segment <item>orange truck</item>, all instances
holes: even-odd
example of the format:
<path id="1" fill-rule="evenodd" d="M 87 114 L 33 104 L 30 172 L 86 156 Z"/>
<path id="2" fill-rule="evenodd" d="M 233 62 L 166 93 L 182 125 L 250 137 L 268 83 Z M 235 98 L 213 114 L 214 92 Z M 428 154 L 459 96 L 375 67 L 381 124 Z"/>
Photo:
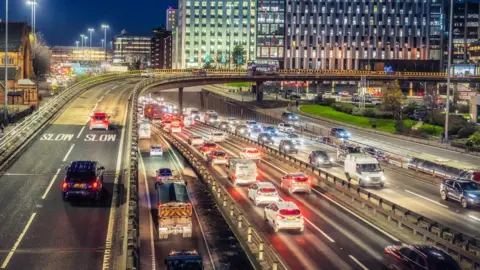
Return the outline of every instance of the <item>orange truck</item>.
<path id="1" fill-rule="evenodd" d="M 192 212 L 193 208 L 189 197 L 186 182 L 181 179 L 168 179 L 168 180 L 156 183 L 155 187 L 157 192 L 158 204 L 158 221 L 159 239 L 168 239 L 169 235 L 173 234 L 174 235 L 181 234 L 183 238 L 191 238 L 192 234 Z"/>

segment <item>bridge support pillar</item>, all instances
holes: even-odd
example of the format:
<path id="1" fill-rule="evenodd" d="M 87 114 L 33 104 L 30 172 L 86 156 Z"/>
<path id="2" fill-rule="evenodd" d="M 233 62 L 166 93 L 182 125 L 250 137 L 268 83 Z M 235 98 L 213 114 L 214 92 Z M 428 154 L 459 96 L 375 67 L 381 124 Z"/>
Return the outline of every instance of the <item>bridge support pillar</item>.
<path id="1" fill-rule="evenodd" d="M 178 100 L 179 104 L 178 109 L 178 115 L 183 115 L 183 87 L 180 87 L 178 90 Z"/>
<path id="2" fill-rule="evenodd" d="M 263 82 L 256 82 L 256 85 L 254 86 L 256 93 L 256 99 L 257 103 L 262 103 L 263 101 L 263 89 L 264 85 Z"/>
<path id="3" fill-rule="evenodd" d="M 439 96 L 440 94 L 440 83 L 437 82 L 436 85 L 436 95 Z"/>
<path id="4" fill-rule="evenodd" d="M 335 92 L 335 81 L 332 81 L 331 86 L 331 93 L 334 94 Z"/>

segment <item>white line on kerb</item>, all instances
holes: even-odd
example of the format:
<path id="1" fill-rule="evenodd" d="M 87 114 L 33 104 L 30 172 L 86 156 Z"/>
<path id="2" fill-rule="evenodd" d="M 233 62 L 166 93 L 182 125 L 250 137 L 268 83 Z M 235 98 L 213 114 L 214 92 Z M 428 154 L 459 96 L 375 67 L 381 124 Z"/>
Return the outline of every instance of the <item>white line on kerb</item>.
<path id="1" fill-rule="evenodd" d="M 45 191 L 45 192 L 41 198 L 44 200 L 46 197 L 49 191 L 53 185 L 53 184 L 58 176 L 59 173 L 61 169 L 59 168 L 56 173 L 52 178 L 46 190 Z"/>
<path id="2" fill-rule="evenodd" d="M 449 208 L 448 206 L 444 205 L 433 200 L 424 196 L 418 194 L 408 190 L 405 190 L 406 192 L 421 198 L 428 201 L 436 204 L 440 206 L 445 208 Z"/>
<path id="3" fill-rule="evenodd" d="M 353 256 L 351 255 L 348 256 L 356 263 L 364 270 L 368 270 L 369 269 L 365 266 L 358 260 Z"/>
<path id="4" fill-rule="evenodd" d="M 75 145 L 76 144 L 72 144 L 70 148 L 66 154 L 63 160 L 64 163 L 67 159 L 69 155 L 73 149 Z"/>
<path id="5" fill-rule="evenodd" d="M 83 126 L 78 134 L 76 138 L 78 139 L 81 135 L 83 131 L 85 128 L 85 126 Z"/>
<path id="6" fill-rule="evenodd" d="M 123 121 L 123 125 L 120 142 L 119 149 L 117 156 L 117 160 L 114 184 L 113 194 L 111 202 L 110 209 L 108 224 L 107 233 L 105 243 L 105 249 L 102 268 L 104 270 L 108 270 L 110 265 L 111 251 L 112 245 L 113 233 L 115 221 L 115 212 L 117 201 L 117 192 L 118 188 L 117 188 L 119 180 L 121 169 L 122 158 L 125 134 L 126 130 L 126 124 L 128 112 L 128 102 L 125 108 L 125 113 Z M 128 226 L 128 224 L 125 225 Z"/>
<path id="7" fill-rule="evenodd" d="M 141 154 L 140 150 L 138 150 L 138 153 L 141 167 L 143 171 L 144 181 L 146 192 L 147 203 L 148 209 L 149 222 L 150 226 L 149 225 L 150 235 L 150 239 L 151 239 L 150 243 L 152 254 L 151 253 L 152 265 L 152 270 L 156 270 L 155 252 L 154 237 L 154 231 L 153 233 L 154 226 L 152 216 L 150 213 L 151 209 L 152 209 L 151 204 L 150 196 L 147 178 L 145 166 Z"/>
<path id="8" fill-rule="evenodd" d="M 7 256 L 3 263 L 1 267 L 2 269 L 6 268 L 9 262 L 16 250 L 20 244 L 23 238 L 34 219 L 36 215 L 36 213 L 32 213 L 32 214 L 26 225 L 24 229 L 18 238 L 13 247 Z"/>
<path id="9" fill-rule="evenodd" d="M 473 219 L 478 222 L 480 222 L 480 218 L 477 217 L 470 214 L 467 216 Z"/>

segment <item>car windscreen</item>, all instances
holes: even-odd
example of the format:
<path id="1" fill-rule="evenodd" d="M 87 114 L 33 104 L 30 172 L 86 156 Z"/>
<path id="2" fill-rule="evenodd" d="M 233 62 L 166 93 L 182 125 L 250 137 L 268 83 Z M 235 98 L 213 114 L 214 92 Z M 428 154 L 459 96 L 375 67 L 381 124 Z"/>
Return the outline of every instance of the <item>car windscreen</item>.
<path id="1" fill-rule="evenodd" d="M 67 181 L 70 182 L 89 182 L 95 179 L 95 173 L 93 172 L 71 172 L 67 174 Z"/>
<path id="2" fill-rule="evenodd" d="M 314 154 L 318 157 L 328 157 L 328 155 L 326 153 L 322 152 L 314 152 Z"/>
<path id="3" fill-rule="evenodd" d="M 289 124 L 284 124 L 284 127 L 288 128 L 292 126 Z"/>
<path id="4" fill-rule="evenodd" d="M 169 169 L 160 169 L 159 172 L 160 175 L 164 176 L 168 176 L 172 175 L 172 171 Z"/>
<path id="5" fill-rule="evenodd" d="M 105 120 L 107 118 L 104 116 L 93 116 L 93 119 L 99 121 Z"/>
<path id="6" fill-rule="evenodd" d="M 221 133 L 215 133 L 212 135 L 217 136 L 222 136 L 225 134 Z"/>
<path id="7" fill-rule="evenodd" d="M 208 147 L 216 147 L 216 144 L 214 143 L 206 143 L 205 146 Z"/>
<path id="8" fill-rule="evenodd" d="M 223 152 L 215 152 L 214 155 L 218 157 L 224 157 L 226 154 Z"/>
<path id="9" fill-rule="evenodd" d="M 362 149 L 359 147 L 347 147 L 348 152 L 352 154 L 355 153 L 362 153 Z"/>
<path id="10" fill-rule="evenodd" d="M 361 168 L 361 171 L 364 172 L 380 172 L 381 170 L 381 168 L 379 164 L 362 164 L 358 166 L 362 167 Z"/>
<path id="11" fill-rule="evenodd" d="M 479 191 L 480 189 L 479 185 L 475 183 L 471 182 L 467 182 L 465 183 L 460 183 L 460 187 L 461 186 L 463 190 L 468 191 Z"/>
<path id="12" fill-rule="evenodd" d="M 202 137 L 200 136 L 193 136 L 192 139 L 202 139 Z"/>
<path id="13" fill-rule="evenodd" d="M 260 192 L 265 193 L 272 193 L 276 192 L 276 189 L 273 187 L 268 187 L 264 188 L 260 188 Z"/>

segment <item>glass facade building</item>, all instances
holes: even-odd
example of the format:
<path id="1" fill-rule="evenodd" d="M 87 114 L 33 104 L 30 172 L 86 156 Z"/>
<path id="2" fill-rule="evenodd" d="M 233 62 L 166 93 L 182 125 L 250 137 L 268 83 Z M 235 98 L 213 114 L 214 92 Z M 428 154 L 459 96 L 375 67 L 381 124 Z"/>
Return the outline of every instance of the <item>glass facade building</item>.
<path id="1" fill-rule="evenodd" d="M 432 2 L 441 0 L 381 0 L 377 1 L 353 0 L 302 0 L 298 1 L 286 0 L 286 26 L 285 68 L 300 69 L 374 69 L 369 60 L 384 60 L 431 60 L 440 56 L 430 53 L 430 42 L 431 28 L 429 24 Z"/>
<path id="2" fill-rule="evenodd" d="M 257 0 L 257 22 L 256 29 L 257 27 L 256 36 L 256 59 L 265 60 L 275 60 L 279 61 L 280 67 L 283 69 L 285 37 L 285 0 Z"/>
<path id="3" fill-rule="evenodd" d="M 235 46 L 242 45 L 246 52 L 245 58 L 245 62 L 253 60 L 255 56 L 255 44 L 256 0 L 179 0 L 178 11 L 178 23 L 177 30 L 174 37 L 175 41 L 173 68 L 179 68 L 202 67 L 207 63 L 221 67 L 233 67 L 229 60 Z"/>
<path id="4" fill-rule="evenodd" d="M 52 56 L 52 64 L 69 63 L 86 63 L 94 65 L 99 65 L 106 61 L 111 62 L 112 58 L 112 54 L 110 50 L 107 50 L 101 47 L 86 47 L 66 46 L 54 46 L 51 48 Z"/>
<path id="5" fill-rule="evenodd" d="M 143 67 L 150 66 L 151 48 L 151 37 L 147 36 L 139 36 L 129 35 L 124 31 L 121 32 L 123 33 L 114 37 L 113 45 L 114 49 L 113 56 L 113 63 L 119 63 L 132 65 L 136 62 L 140 61 Z"/>
<path id="6" fill-rule="evenodd" d="M 169 7 L 166 12 L 166 30 L 168 31 L 172 31 L 176 28 L 177 24 L 177 16 L 178 10 L 177 8 Z"/>

